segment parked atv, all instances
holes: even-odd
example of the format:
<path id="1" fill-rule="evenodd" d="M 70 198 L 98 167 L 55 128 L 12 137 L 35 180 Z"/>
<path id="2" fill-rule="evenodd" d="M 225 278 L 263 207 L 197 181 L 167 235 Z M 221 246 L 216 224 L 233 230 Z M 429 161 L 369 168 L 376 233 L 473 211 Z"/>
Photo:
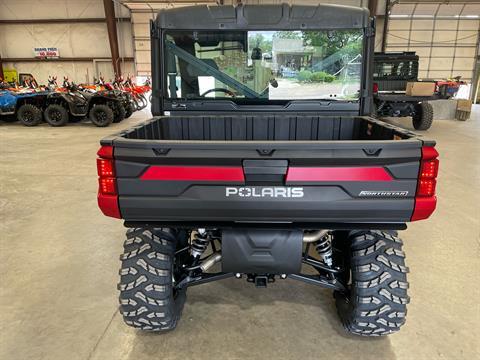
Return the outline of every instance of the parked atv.
<path id="1" fill-rule="evenodd" d="M 121 105 L 118 99 L 105 93 L 90 93 L 82 90 L 77 86 L 66 79 L 64 82 L 64 87 L 68 91 L 62 92 L 55 92 L 48 95 L 46 102 L 46 107 L 44 113 L 45 121 L 52 126 L 62 126 L 66 125 L 70 117 L 81 118 L 88 117 L 93 124 L 99 127 L 104 127 L 109 125 L 117 118 L 121 116 L 119 109 Z"/>
<path id="2" fill-rule="evenodd" d="M 125 111 L 125 115 L 124 118 L 129 118 L 137 108 L 136 104 L 133 97 L 129 92 L 124 90 L 121 83 L 117 78 L 111 83 L 105 82 L 104 78 L 100 77 L 99 79 L 95 79 L 94 82 L 96 86 L 101 88 L 108 92 L 119 99 L 122 103 L 123 107 Z M 120 120 L 113 122 L 119 122 Z"/>
<path id="3" fill-rule="evenodd" d="M 42 120 L 42 111 L 44 107 L 45 101 L 48 93 L 46 91 L 16 92 L 8 90 L 2 90 L 0 93 L 0 116 L 8 121 L 16 118 L 21 123 L 26 126 L 37 126 Z"/>
<path id="4" fill-rule="evenodd" d="M 115 107 L 115 112 L 114 123 L 117 123 L 131 116 L 134 110 L 130 95 L 122 90 L 112 89 L 107 89 L 97 92 L 100 94 L 117 99 L 118 101 Z"/>

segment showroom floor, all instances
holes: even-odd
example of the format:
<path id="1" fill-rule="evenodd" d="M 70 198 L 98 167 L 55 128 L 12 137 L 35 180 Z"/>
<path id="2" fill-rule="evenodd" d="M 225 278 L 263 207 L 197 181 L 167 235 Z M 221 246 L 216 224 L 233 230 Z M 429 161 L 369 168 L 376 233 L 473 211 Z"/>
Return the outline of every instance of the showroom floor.
<path id="1" fill-rule="evenodd" d="M 425 135 L 437 140 L 441 162 L 438 188 L 439 206 L 431 220 L 412 224 L 402 235 L 410 269 L 410 304 L 407 323 L 400 333 L 387 338 L 369 339 L 347 336 L 338 322 L 331 292 L 290 280 L 278 281 L 267 289 L 257 289 L 243 280 L 230 279 L 190 289 L 183 317 L 176 331 L 162 336 L 139 332 L 125 326 L 117 310 L 118 257 L 122 247 L 124 229 L 121 221 L 103 217 L 96 205 L 96 152 L 100 138 L 144 119 L 147 114 L 138 113 L 127 121 L 102 129 L 86 124 L 70 125 L 64 128 L 54 128 L 44 125 L 31 129 L 17 124 L 0 123 L 0 272 L 1 276 L 0 317 L 0 359 L 142 359 L 151 358 L 174 359 L 328 359 L 473 359 L 479 357 L 480 292 L 478 284 L 480 276 L 480 107 L 476 107 L 474 118 L 466 122 L 438 120 Z M 410 121 L 406 119 L 397 123 L 410 128 Z"/>

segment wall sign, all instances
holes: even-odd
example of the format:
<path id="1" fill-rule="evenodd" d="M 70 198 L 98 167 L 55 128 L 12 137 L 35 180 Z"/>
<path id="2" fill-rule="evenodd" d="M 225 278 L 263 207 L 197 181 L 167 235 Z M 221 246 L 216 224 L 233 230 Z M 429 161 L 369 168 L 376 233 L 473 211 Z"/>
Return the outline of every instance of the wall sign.
<path id="1" fill-rule="evenodd" d="M 33 50 L 35 58 L 59 58 L 59 49 L 55 47 L 34 47 Z"/>

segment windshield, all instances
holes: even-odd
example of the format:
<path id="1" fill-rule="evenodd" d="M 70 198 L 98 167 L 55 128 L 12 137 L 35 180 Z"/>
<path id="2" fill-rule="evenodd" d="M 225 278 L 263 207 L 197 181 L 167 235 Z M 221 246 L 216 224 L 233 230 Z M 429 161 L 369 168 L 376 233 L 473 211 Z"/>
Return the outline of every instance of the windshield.
<path id="1" fill-rule="evenodd" d="M 171 31 L 166 33 L 165 42 L 165 51 L 167 92 L 169 98 L 243 99 L 288 100 L 317 99 L 355 100 L 359 98 L 361 73 L 363 30 L 313 31 Z"/>

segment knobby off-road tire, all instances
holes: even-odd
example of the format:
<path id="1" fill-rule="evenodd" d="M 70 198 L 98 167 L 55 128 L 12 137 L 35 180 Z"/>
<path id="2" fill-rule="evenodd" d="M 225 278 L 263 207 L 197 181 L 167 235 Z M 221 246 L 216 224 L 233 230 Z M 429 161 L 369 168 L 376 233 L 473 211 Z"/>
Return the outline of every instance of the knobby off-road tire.
<path id="1" fill-rule="evenodd" d="M 121 256 L 122 264 L 120 271 L 120 282 L 118 286 L 120 293 L 120 311 L 126 324 L 138 329 L 162 332 L 174 329 L 181 315 L 186 297 L 186 290 L 174 290 L 173 285 L 174 263 L 177 238 L 174 232 L 168 229 L 128 229 L 127 238 L 124 244 L 124 252 Z"/>
<path id="2" fill-rule="evenodd" d="M 114 113 L 112 109 L 107 105 L 102 104 L 98 104 L 93 106 L 89 113 L 89 118 L 93 124 L 99 127 L 105 127 L 109 125 L 113 122 L 114 118 Z"/>
<path id="3" fill-rule="evenodd" d="M 114 108 L 114 118 L 113 122 L 116 123 L 118 123 L 122 121 L 126 118 L 126 110 L 123 104 L 119 103 L 117 103 Z"/>
<path id="4" fill-rule="evenodd" d="M 62 126 L 66 125 L 69 119 L 69 115 L 66 109 L 62 106 L 58 104 L 51 104 L 45 109 L 44 113 L 45 121 L 50 125 L 56 127 Z"/>
<path id="5" fill-rule="evenodd" d="M 25 104 L 21 106 L 20 107 L 17 112 L 17 118 L 19 122 L 26 126 L 37 126 L 42 120 L 42 113 L 41 109 L 34 105 L 30 104 Z"/>
<path id="6" fill-rule="evenodd" d="M 434 117 L 433 108 L 431 104 L 427 102 L 423 102 L 420 104 L 416 105 L 415 110 L 416 112 L 412 118 L 413 122 L 413 125 L 416 130 L 427 130 L 432 126 Z"/>
<path id="7" fill-rule="evenodd" d="M 129 102 L 125 107 L 125 117 L 126 119 L 130 117 L 132 117 L 131 116 L 135 110 L 134 106 L 132 102 Z"/>
<path id="8" fill-rule="evenodd" d="M 409 301 L 407 294 L 408 284 L 406 277 L 408 269 L 405 265 L 405 256 L 402 250 L 402 242 L 394 231 L 365 231 L 349 233 L 349 246 L 350 258 L 349 267 L 351 271 L 351 284 L 349 288 L 349 292 L 345 294 L 335 293 L 337 309 L 343 325 L 347 331 L 356 335 L 369 336 L 382 336 L 398 331 L 405 322 L 406 306 Z"/>

